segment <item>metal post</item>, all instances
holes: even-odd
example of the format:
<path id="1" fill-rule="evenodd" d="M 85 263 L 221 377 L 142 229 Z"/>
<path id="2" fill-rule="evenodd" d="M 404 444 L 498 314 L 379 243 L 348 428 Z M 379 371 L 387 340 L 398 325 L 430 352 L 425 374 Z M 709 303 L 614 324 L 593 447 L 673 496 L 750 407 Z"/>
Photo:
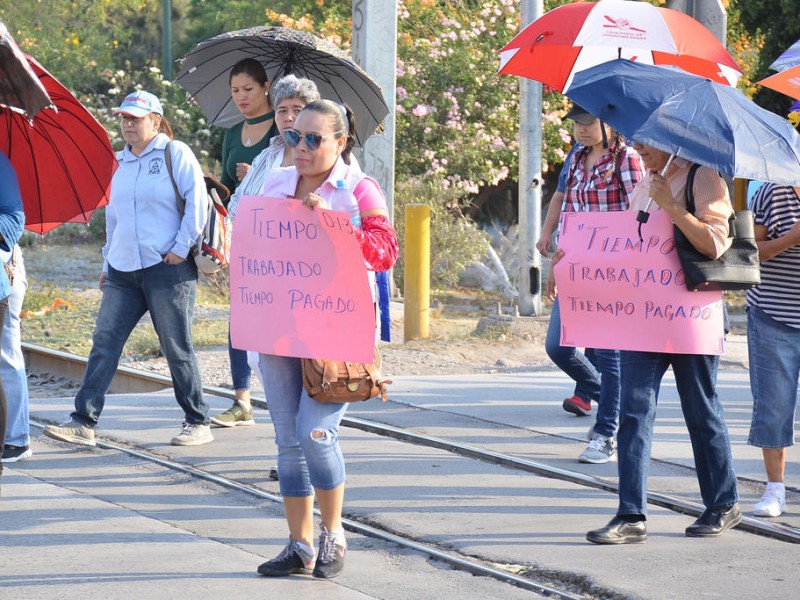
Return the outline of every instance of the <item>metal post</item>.
<path id="1" fill-rule="evenodd" d="M 404 305 L 404 341 L 429 338 L 430 306 L 430 205 L 410 204 L 405 206 Z"/>
<path id="2" fill-rule="evenodd" d="M 390 111 L 385 119 L 383 132 L 371 136 L 366 142 L 358 157 L 362 165 L 364 172 L 375 178 L 385 193 L 390 217 L 393 215 L 394 174 L 395 154 L 395 102 L 397 47 L 397 0 L 352 0 L 352 48 L 354 60 L 380 84 L 387 105 Z"/>
<path id="3" fill-rule="evenodd" d="M 541 227 L 541 171 L 542 155 L 541 151 L 542 129 L 542 87 L 540 83 L 520 78 L 520 114 L 519 137 L 520 141 L 519 164 L 519 241 L 518 260 L 520 267 L 518 282 L 519 304 L 520 314 L 526 316 L 542 314 L 541 287 L 541 257 L 534 246 Z M 543 0 L 523 0 L 522 5 L 521 24 L 523 28 L 543 14 Z"/>
<path id="4" fill-rule="evenodd" d="M 726 44 L 727 24 L 727 12 L 721 0 L 668 0 L 666 7 L 668 8 L 679 11 L 693 17 L 701 23 L 724 45 Z"/>
<path id="5" fill-rule="evenodd" d="M 162 0 L 163 16 L 163 27 L 162 31 L 163 51 L 162 64 L 163 78 L 166 80 L 172 80 L 172 51 L 171 47 L 172 43 L 171 20 L 171 0 Z"/>

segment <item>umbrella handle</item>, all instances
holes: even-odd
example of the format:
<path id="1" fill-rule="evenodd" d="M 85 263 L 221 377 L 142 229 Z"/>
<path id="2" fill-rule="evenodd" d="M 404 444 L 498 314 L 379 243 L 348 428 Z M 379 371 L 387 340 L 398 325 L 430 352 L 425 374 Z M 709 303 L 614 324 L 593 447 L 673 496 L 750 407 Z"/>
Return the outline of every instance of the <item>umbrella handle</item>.
<path id="1" fill-rule="evenodd" d="M 643 223 L 646 223 L 649 216 L 649 209 L 653 201 L 652 198 L 648 198 L 648 201 L 644 209 L 640 210 L 637 216 L 637 220 Z M 667 162 L 660 173 L 662 177 L 664 176 L 671 163 L 675 157 L 675 155 L 671 154 Z"/>
<path id="2" fill-rule="evenodd" d="M 638 229 L 638 233 L 640 242 L 644 240 L 641 232 L 642 224 L 647 223 L 649 218 L 649 209 L 653 201 L 653 198 L 648 198 L 648 201 L 644 209 L 639 210 L 636 218 L 639 224 Z M 676 155 L 671 154 L 667 162 L 663 168 L 660 174 L 663 177 Z"/>

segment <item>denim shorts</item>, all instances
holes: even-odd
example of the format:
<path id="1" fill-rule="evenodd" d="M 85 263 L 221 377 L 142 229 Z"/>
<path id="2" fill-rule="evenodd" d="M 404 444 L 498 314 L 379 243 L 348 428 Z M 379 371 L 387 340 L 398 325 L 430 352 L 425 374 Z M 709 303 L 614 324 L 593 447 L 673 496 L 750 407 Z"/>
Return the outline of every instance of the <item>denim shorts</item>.
<path id="1" fill-rule="evenodd" d="M 800 330 L 776 321 L 758 307 L 749 306 L 747 324 L 748 347 L 751 389 L 754 400 L 753 413 L 748 443 L 757 447 L 771 449 L 785 448 L 794 445 L 794 425 L 798 394 L 798 379 L 800 375 Z"/>

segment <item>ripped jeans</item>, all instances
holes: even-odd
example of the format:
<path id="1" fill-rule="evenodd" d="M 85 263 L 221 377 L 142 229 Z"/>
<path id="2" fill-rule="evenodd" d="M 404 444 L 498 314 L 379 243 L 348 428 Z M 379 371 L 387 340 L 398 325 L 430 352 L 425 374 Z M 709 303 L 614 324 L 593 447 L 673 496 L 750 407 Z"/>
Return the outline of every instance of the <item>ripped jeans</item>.
<path id="1" fill-rule="evenodd" d="M 338 439 L 339 425 L 347 408 L 347 403 L 322 403 L 312 400 L 305 391 L 302 382 L 301 363 L 299 358 L 259 354 L 259 365 L 268 403 L 268 408 L 275 431 L 275 441 L 278 448 L 278 473 L 281 494 L 285 497 L 305 497 L 314 495 L 314 488 L 331 491 L 345 482 L 345 466 Z"/>

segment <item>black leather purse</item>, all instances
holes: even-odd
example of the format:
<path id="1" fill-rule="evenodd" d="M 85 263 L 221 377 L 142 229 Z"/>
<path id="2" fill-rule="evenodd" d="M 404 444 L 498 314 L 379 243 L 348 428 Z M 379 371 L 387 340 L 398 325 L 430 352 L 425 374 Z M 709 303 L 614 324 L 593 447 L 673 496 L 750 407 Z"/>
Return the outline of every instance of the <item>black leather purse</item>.
<path id="1" fill-rule="evenodd" d="M 716 259 L 712 259 L 698 251 L 694 247 L 678 227 L 674 224 L 674 242 L 684 273 L 686 285 L 689 290 L 695 291 L 745 290 L 761 284 L 758 248 L 754 235 L 754 219 L 752 211 L 740 210 L 729 218 L 729 236 L 733 238 L 732 245 L 723 255 Z M 686 189 L 686 208 L 690 213 L 695 214 L 693 186 L 696 171 L 700 166 L 695 164 L 691 168 L 687 178 Z"/>

